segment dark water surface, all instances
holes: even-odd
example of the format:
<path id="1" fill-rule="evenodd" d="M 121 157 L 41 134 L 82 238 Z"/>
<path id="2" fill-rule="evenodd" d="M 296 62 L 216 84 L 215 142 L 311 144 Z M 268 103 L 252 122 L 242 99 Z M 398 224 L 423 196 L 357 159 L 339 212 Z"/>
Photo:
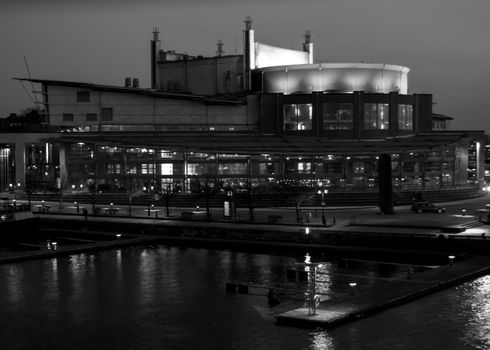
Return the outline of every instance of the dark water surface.
<path id="1" fill-rule="evenodd" d="M 490 349 L 490 275 L 423 298 L 416 301 L 331 330 L 316 330 L 279 326 L 274 323 L 273 315 L 301 303 L 300 299 L 284 298 L 278 307 L 270 308 L 265 297 L 266 289 L 253 289 L 251 294 L 226 294 L 224 284 L 228 281 L 251 282 L 266 286 L 279 286 L 302 290 L 304 283 L 287 282 L 285 269 L 302 260 L 302 256 L 295 257 L 190 248 L 186 249 L 162 246 L 146 247 L 141 246 L 52 259 L 0 265 L 0 349 L 292 349 Z M 403 278 L 404 269 L 386 265 L 362 264 L 355 269 L 339 268 L 334 262 L 326 264 L 319 278 L 321 291 L 332 296 L 348 293 L 348 282 L 355 279 L 360 289 L 375 283 L 386 283 L 385 278 Z"/>

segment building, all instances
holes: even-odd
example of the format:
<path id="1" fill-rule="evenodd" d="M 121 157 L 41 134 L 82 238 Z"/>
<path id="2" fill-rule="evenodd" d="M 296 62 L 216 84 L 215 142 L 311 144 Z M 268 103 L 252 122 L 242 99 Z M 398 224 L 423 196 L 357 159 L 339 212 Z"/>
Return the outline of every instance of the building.
<path id="1" fill-rule="evenodd" d="M 219 40 L 215 57 L 192 56 L 161 49 L 158 30 L 154 30 L 150 48 L 151 88 L 141 88 L 137 78 L 125 78 L 120 87 L 88 83 L 42 79 L 18 79 L 41 85 L 44 106 L 43 125 L 53 132 L 16 134 L 3 132 L 0 152 L 1 190 L 17 185 L 32 188 L 57 188 L 100 191 L 198 193 L 210 188 L 215 192 L 227 191 L 257 193 L 311 191 L 327 187 L 331 191 L 377 191 L 379 184 L 379 156 L 389 156 L 391 185 L 397 194 L 464 187 L 479 192 L 484 178 L 484 151 L 485 137 L 483 131 L 451 131 L 446 128 L 449 117 L 433 113 L 432 94 L 408 94 L 408 67 L 371 63 L 314 63 L 313 44 L 309 31 L 304 36 L 303 50 L 284 49 L 256 41 L 251 19 L 247 18 L 244 33 L 244 54 L 226 55 Z"/>

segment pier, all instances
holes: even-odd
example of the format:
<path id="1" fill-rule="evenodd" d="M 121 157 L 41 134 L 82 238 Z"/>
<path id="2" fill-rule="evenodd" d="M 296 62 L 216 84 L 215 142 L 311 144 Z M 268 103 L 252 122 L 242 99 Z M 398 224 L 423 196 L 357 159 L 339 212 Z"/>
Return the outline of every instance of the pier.
<path id="1" fill-rule="evenodd" d="M 317 327 L 330 328 L 366 317 L 390 308 L 416 299 L 440 290 L 481 276 L 490 272 L 490 256 L 477 256 L 457 261 L 449 261 L 447 265 L 415 274 L 407 279 L 388 282 L 360 290 L 348 295 L 344 295 L 321 302 L 316 309 L 316 313 L 312 315 L 308 307 L 302 307 L 278 314 L 275 317 L 277 324 L 306 327 Z"/>

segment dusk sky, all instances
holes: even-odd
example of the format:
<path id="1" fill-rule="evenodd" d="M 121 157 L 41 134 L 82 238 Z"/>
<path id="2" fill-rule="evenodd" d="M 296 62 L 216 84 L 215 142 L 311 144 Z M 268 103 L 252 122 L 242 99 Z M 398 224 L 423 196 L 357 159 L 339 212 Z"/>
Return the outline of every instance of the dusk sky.
<path id="1" fill-rule="evenodd" d="M 83 1 L 61 0 L 2 0 L 0 7 L 0 117 L 34 106 L 21 84 L 11 77 L 28 77 L 24 57 L 26 57 L 33 78 L 75 81 L 122 86 L 126 77 L 140 78 L 140 87 L 149 87 L 150 66 L 149 45 L 153 26 L 160 29 L 163 49 L 208 56 L 215 55 L 217 39 L 223 39 L 225 54 L 242 53 L 242 32 L 244 16 L 251 15 L 257 41 L 288 48 L 300 49 L 305 30 L 310 30 L 315 47 L 314 62 L 369 62 L 401 65 L 411 68 L 408 77 L 409 93 L 431 93 L 435 103 L 434 112 L 454 117 L 450 128 L 454 130 L 484 130 L 490 135 L 490 110 L 487 105 L 490 79 L 490 0 L 319 0 L 303 1 L 213 0 L 209 1 L 189 0 L 172 1 L 166 0 L 117 1 L 113 0 Z M 25 85 L 28 91 L 32 90 L 31 85 Z"/>

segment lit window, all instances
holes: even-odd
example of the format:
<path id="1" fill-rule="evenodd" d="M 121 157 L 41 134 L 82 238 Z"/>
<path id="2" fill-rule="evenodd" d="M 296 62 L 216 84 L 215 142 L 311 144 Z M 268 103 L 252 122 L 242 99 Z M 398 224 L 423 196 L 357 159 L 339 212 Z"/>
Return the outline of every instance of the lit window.
<path id="1" fill-rule="evenodd" d="M 285 104 L 283 108 L 284 124 L 284 131 L 308 130 L 312 130 L 312 104 Z"/>
<path id="2" fill-rule="evenodd" d="M 149 164 L 141 164 L 141 174 L 154 174 L 155 170 L 155 164 L 151 163 Z"/>
<path id="3" fill-rule="evenodd" d="M 401 130 L 413 130 L 413 107 L 412 105 L 404 104 L 400 104 L 398 107 L 398 129 Z"/>
<path id="4" fill-rule="evenodd" d="M 121 165 L 119 164 L 108 164 L 107 167 L 107 173 L 110 174 L 120 174 L 121 170 Z"/>
<path id="5" fill-rule="evenodd" d="M 171 163 L 163 163 L 159 165 L 161 166 L 160 167 L 161 175 L 173 175 L 173 164 Z"/>
<path id="6" fill-rule="evenodd" d="M 365 103 L 364 106 L 364 129 L 368 129 L 389 130 L 389 105 L 384 103 Z"/>
<path id="7" fill-rule="evenodd" d="M 352 104 L 348 103 L 325 103 L 323 106 L 323 129 L 329 130 L 344 129 L 353 129 L 353 109 Z"/>

